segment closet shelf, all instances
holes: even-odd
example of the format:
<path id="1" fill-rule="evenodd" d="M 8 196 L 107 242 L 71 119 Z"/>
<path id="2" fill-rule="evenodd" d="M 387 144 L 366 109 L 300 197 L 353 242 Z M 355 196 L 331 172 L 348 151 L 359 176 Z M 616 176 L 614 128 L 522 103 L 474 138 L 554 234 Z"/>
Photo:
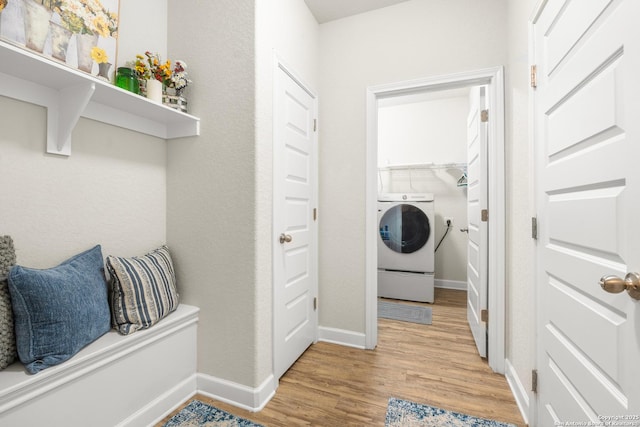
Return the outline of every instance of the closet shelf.
<path id="1" fill-rule="evenodd" d="M 196 117 L 153 102 L 86 73 L 70 68 L 63 64 L 25 49 L 0 40 L 0 62 L 2 66 L 0 73 L 0 95 L 39 105 L 47 108 L 47 153 L 70 156 L 71 152 L 71 134 L 80 117 L 87 118 L 164 139 L 170 139 L 200 135 L 200 119 Z"/>
<path id="2" fill-rule="evenodd" d="M 415 164 L 400 164 L 384 166 L 378 168 L 378 173 L 385 172 L 390 172 L 390 176 L 392 176 L 394 171 L 409 171 L 409 175 L 411 178 L 411 172 L 421 170 L 446 170 L 455 169 L 460 171 L 461 175 L 456 183 L 457 187 L 467 187 L 467 163 L 444 163 L 440 164 L 432 163 L 417 163 Z"/>
<path id="3" fill-rule="evenodd" d="M 426 170 L 449 169 L 458 169 L 464 173 L 466 173 L 467 167 L 467 163 L 444 163 L 440 164 L 432 163 L 417 163 L 415 164 L 401 164 L 391 165 L 379 167 L 379 171 L 392 171 L 415 170 Z"/>

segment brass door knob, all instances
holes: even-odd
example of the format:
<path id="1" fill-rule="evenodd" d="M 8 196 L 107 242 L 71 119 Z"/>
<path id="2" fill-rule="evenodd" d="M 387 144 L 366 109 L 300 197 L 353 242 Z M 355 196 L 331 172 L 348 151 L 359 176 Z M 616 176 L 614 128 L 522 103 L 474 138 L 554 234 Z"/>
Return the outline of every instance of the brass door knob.
<path id="1" fill-rule="evenodd" d="M 601 278 L 599 283 L 603 290 L 610 293 L 620 293 L 626 290 L 633 299 L 640 300 L 640 273 L 632 272 L 626 275 L 624 279 L 614 275 L 608 275 Z"/>
<path id="2" fill-rule="evenodd" d="M 283 244 L 286 242 L 288 242 L 287 243 L 292 241 L 292 236 L 284 233 L 282 233 L 279 238 L 280 243 Z"/>

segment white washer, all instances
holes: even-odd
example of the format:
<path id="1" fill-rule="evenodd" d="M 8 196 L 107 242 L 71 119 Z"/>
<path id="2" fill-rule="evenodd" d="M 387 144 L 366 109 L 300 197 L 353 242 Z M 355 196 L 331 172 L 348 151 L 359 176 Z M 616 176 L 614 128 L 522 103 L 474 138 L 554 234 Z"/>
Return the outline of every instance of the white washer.
<path id="1" fill-rule="evenodd" d="M 378 196 L 378 296 L 399 299 L 427 302 L 434 302 L 434 280 L 435 260 L 434 251 L 435 229 L 434 194 L 426 193 L 405 194 L 397 193 L 385 193 Z"/>

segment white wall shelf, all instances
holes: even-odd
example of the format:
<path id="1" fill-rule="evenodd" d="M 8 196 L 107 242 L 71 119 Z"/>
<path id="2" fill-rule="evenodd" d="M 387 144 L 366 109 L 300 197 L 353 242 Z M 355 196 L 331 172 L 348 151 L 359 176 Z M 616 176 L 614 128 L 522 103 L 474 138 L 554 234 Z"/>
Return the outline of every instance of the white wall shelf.
<path id="1" fill-rule="evenodd" d="M 128 129 L 164 139 L 170 139 L 200 135 L 200 119 L 196 117 L 151 101 L 145 98 L 122 89 L 112 84 L 43 56 L 0 40 L 0 95 L 47 107 L 47 153 L 69 156 L 71 152 L 71 134 L 79 118 L 83 117 Z"/>

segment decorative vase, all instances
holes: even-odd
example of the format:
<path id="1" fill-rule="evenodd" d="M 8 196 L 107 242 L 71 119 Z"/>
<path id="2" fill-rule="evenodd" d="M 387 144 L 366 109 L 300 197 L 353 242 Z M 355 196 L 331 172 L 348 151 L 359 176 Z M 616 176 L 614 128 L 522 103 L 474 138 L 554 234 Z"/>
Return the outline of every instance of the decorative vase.
<path id="1" fill-rule="evenodd" d="M 133 69 L 129 67 L 118 67 L 116 75 L 116 86 L 139 95 L 140 93 L 139 81 Z"/>
<path id="2" fill-rule="evenodd" d="M 183 94 L 184 89 L 167 88 L 163 96 L 163 104 L 169 107 L 185 113 L 187 113 L 187 101 Z"/>
<path id="3" fill-rule="evenodd" d="M 93 60 L 91 56 L 91 51 L 97 44 L 98 39 L 98 35 L 90 34 L 76 34 L 77 52 L 78 69 L 86 72 L 91 73 L 93 65 Z"/>
<path id="4" fill-rule="evenodd" d="M 57 59 L 63 62 L 66 62 L 67 51 L 72 32 L 66 28 L 56 23 L 51 21 L 50 24 L 51 38 L 52 56 Z"/>
<path id="5" fill-rule="evenodd" d="M 165 94 L 163 97 L 163 104 L 169 107 L 185 113 L 187 113 L 188 109 L 187 105 L 188 105 L 186 98 L 183 96 L 178 96 Z"/>
<path id="6" fill-rule="evenodd" d="M 146 97 L 152 101 L 158 103 L 162 103 L 162 95 L 163 89 L 162 91 L 163 86 L 162 82 L 154 79 L 151 79 L 146 82 Z"/>
<path id="7" fill-rule="evenodd" d="M 109 72 L 112 65 L 111 63 L 106 62 L 104 63 L 99 63 L 98 66 L 99 71 L 97 76 L 102 79 L 107 81 L 110 82 L 109 76 Z"/>
<path id="8" fill-rule="evenodd" d="M 22 4 L 23 6 L 25 37 L 25 43 L 26 47 L 39 53 L 43 52 L 49 29 L 49 22 L 52 12 L 43 5 L 32 0 L 23 0 Z"/>
<path id="9" fill-rule="evenodd" d="M 138 81 L 139 92 L 138 92 L 141 96 L 146 97 L 147 95 L 147 84 L 148 80 L 143 78 L 139 78 Z"/>

